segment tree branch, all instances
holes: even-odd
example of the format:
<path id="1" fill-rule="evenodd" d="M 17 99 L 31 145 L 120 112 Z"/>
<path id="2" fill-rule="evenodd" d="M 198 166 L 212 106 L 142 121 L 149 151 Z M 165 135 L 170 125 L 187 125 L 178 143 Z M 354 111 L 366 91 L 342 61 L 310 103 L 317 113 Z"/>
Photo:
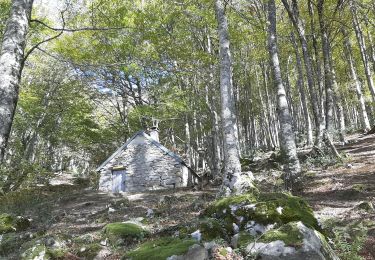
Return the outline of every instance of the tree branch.
<path id="1" fill-rule="evenodd" d="M 93 27 L 72 28 L 65 28 L 65 26 L 62 28 L 57 28 L 50 26 L 44 22 L 37 19 L 33 19 L 29 21 L 31 22 L 35 22 L 40 24 L 51 30 L 55 31 L 66 32 L 70 32 L 89 31 L 104 31 L 113 30 L 132 29 L 136 29 L 133 27 L 125 27 L 127 26 L 119 27 L 107 27 L 103 28 Z"/>

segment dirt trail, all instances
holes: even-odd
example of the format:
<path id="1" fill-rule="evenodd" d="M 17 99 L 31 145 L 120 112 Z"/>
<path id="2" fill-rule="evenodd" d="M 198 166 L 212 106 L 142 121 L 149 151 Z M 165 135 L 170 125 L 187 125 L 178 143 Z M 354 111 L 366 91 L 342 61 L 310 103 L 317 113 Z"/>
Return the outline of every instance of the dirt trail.
<path id="1" fill-rule="evenodd" d="M 345 153 L 349 156 L 349 162 L 330 167 L 326 169 L 314 169 L 315 175 L 309 178 L 309 182 L 302 196 L 306 198 L 312 206 L 317 217 L 323 219 L 333 217 L 343 219 L 348 218 L 353 219 L 357 217 L 364 217 L 357 214 L 353 214 L 353 208 L 364 201 L 368 201 L 375 203 L 375 135 L 361 136 L 351 136 L 348 144 L 337 149 Z"/>
<path id="2" fill-rule="evenodd" d="M 366 136 L 360 135 L 350 136 L 348 144 L 338 148 L 339 152 L 348 154 L 348 162 L 325 169 L 314 169 L 310 172 L 316 173 L 308 178 L 305 190 L 301 195 L 307 199 L 312 207 L 317 218 L 323 221 L 329 219 L 333 219 L 337 222 L 346 225 L 353 222 L 366 220 L 375 221 L 375 211 L 370 209 L 369 211 L 359 209 L 359 204 L 371 202 L 375 207 L 375 135 L 370 135 Z M 368 232 L 368 236 L 366 241 L 362 250 L 362 255 L 366 260 L 375 259 L 375 228 L 373 225 Z"/>

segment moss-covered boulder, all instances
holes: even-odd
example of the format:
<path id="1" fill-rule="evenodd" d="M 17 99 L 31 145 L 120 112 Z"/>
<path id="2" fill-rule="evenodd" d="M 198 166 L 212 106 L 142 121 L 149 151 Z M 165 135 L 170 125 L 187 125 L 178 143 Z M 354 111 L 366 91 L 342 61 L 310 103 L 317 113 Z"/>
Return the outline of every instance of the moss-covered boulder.
<path id="1" fill-rule="evenodd" d="M 91 244 L 83 245 L 77 250 L 76 255 L 85 259 L 94 259 L 102 248 L 103 247 L 99 244 L 97 243 L 93 243 Z"/>
<path id="2" fill-rule="evenodd" d="M 195 234 L 199 236 L 199 239 L 195 238 L 196 240 L 203 241 L 211 241 L 217 238 L 229 239 L 226 229 L 224 221 L 219 219 L 211 218 L 204 218 L 192 223 L 190 223 L 179 228 L 177 233 L 180 238 L 193 238 Z"/>
<path id="3" fill-rule="evenodd" d="M 20 231 L 27 229 L 30 225 L 30 221 L 27 219 L 23 217 L 19 216 L 16 217 L 9 214 L 3 213 L 4 214 L 0 214 L 0 234 L 3 234 L 11 232 Z"/>
<path id="4" fill-rule="evenodd" d="M 134 223 L 126 223 L 119 222 L 115 223 L 111 223 L 106 225 L 104 229 L 104 233 L 106 238 L 108 238 L 109 242 L 113 245 L 131 244 L 132 243 L 143 240 L 143 239 L 149 235 L 148 231 L 142 227 Z"/>
<path id="5" fill-rule="evenodd" d="M 151 260 L 149 259 L 158 260 L 164 260 L 171 256 L 176 255 L 183 255 L 188 252 L 189 248 L 193 245 L 197 243 L 195 240 L 189 239 L 183 239 L 167 237 L 166 238 L 162 238 L 155 240 L 146 242 L 142 244 L 136 249 L 127 253 L 122 259 L 143 260 Z"/>
<path id="6" fill-rule="evenodd" d="M 337 260 L 339 259 L 335 254 L 321 233 L 313 229 L 309 228 L 300 221 L 296 222 L 291 222 L 280 227 L 280 228 L 267 231 L 257 240 L 242 246 L 248 255 L 257 259 L 268 259 L 266 260 L 277 259 L 279 260 L 284 259 L 292 260 L 303 259 L 330 260 Z"/>
<path id="7" fill-rule="evenodd" d="M 311 208 L 304 199 L 285 193 L 261 193 L 257 195 L 249 193 L 244 195 L 233 196 L 221 199 L 215 202 L 208 207 L 204 213 L 204 216 L 224 220 L 227 232 L 234 234 L 237 231 L 233 229 L 233 224 L 236 224 L 240 230 L 253 229 L 257 232 L 262 233 L 267 230 L 268 225 L 276 224 L 279 226 L 294 221 L 301 221 L 307 226 L 319 230 L 320 228 Z"/>
<path id="8" fill-rule="evenodd" d="M 40 260 L 49 259 L 61 259 L 67 254 L 69 250 L 67 241 L 69 236 L 61 235 L 46 235 L 44 236 L 37 237 L 33 239 L 22 244 L 19 250 L 21 255 L 21 259 L 27 260 L 32 259 L 42 259 Z"/>

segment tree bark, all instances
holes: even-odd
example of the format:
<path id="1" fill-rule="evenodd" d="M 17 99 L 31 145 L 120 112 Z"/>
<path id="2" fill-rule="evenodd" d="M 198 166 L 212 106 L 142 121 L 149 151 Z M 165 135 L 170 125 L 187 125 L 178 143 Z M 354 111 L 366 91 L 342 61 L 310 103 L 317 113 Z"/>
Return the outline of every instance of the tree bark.
<path id="1" fill-rule="evenodd" d="M 347 33 L 343 28 L 342 30 L 345 40 L 344 39 L 345 50 L 346 56 L 350 71 L 351 77 L 353 81 L 358 100 L 359 103 L 360 113 L 361 124 L 364 131 L 366 131 L 370 130 L 370 125 L 366 109 L 365 100 L 362 91 L 361 84 L 358 78 L 353 59 L 352 54 L 352 49 L 350 41 Z"/>
<path id="2" fill-rule="evenodd" d="M 26 43 L 26 37 L 29 26 L 31 15 L 33 0 L 13 0 L 10 15 L 7 22 L 0 53 L 0 162 L 3 161 L 11 130 L 13 120 L 18 99 L 19 87 L 23 65 L 24 51 Z"/>
<path id="3" fill-rule="evenodd" d="M 357 40 L 358 46 L 360 50 L 362 62 L 363 62 L 364 70 L 367 82 L 373 101 L 375 102 L 375 87 L 374 82 L 372 78 L 372 74 L 370 66 L 368 57 L 364 38 L 363 33 L 358 20 L 356 7 L 354 1 L 350 0 L 349 3 L 352 16 L 353 25 Z"/>
<path id="4" fill-rule="evenodd" d="M 313 135 L 312 130 L 311 121 L 308 109 L 307 100 L 305 92 L 305 88 L 303 75 L 302 64 L 298 48 L 295 38 L 293 33 L 291 36 L 293 46 L 295 50 L 296 62 L 296 64 L 298 75 L 297 83 L 300 95 L 301 95 L 301 100 L 304 118 L 305 118 L 305 122 L 307 135 L 307 144 L 308 146 L 312 145 L 313 141 Z"/>
<path id="5" fill-rule="evenodd" d="M 319 146 L 322 140 L 322 135 L 321 119 L 321 115 L 319 111 L 319 107 L 318 100 L 315 88 L 315 81 L 313 73 L 313 67 L 311 63 L 311 56 L 308 49 L 308 45 L 305 33 L 304 25 L 299 15 L 297 2 L 296 0 L 292 0 L 293 7 L 289 6 L 288 0 L 281 0 L 295 29 L 298 35 L 299 40 L 301 44 L 305 69 L 311 102 L 314 119 L 315 126 L 316 130 L 315 135 L 315 144 Z"/>
<path id="6" fill-rule="evenodd" d="M 232 66 L 228 28 L 228 22 L 225 14 L 224 5 L 222 0 L 215 0 L 215 8 L 218 25 L 220 66 L 220 82 L 221 102 L 222 124 L 224 147 L 224 179 L 220 195 L 225 196 L 232 194 L 238 194 L 243 192 L 247 189 L 253 187 L 251 176 L 248 177 L 241 174 L 240 156 L 238 146 L 238 131 L 234 99 L 232 76 Z"/>
<path id="7" fill-rule="evenodd" d="M 279 134 L 280 138 L 280 148 L 286 163 L 286 179 L 285 177 L 286 188 L 290 190 L 293 188 L 293 184 L 300 173 L 301 169 L 296 149 L 295 136 L 294 136 L 292 119 L 289 110 L 285 89 L 282 80 L 280 67 L 277 46 L 276 21 L 276 11 L 275 0 L 268 0 L 268 20 L 269 24 L 268 29 L 268 47 L 271 63 L 275 88 L 277 92 L 277 107 L 280 126 L 280 130 Z"/>

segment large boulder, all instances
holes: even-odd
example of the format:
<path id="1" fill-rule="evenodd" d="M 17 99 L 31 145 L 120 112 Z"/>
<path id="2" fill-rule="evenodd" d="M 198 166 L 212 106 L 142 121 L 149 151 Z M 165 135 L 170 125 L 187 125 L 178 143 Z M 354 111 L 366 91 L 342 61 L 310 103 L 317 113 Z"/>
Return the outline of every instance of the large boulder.
<path id="1" fill-rule="evenodd" d="M 127 223 L 117 222 L 115 223 L 111 223 L 106 225 L 104 229 L 104 233 L 106 238 L 108 238 L 109 242 L 113 245 L 117 245 L 130 244 L 142 240 L 149 235 L 149 232 L 141 226 L 134 223 Z"/>
<path id="2" fill-rule="evenodd" d="M 311 208 L 303 199 L 286 193 L 262 193 L 258 194 L 246 193 L 246 194 L 228 197 L 218 200 L 209 206 L 204 213 L 204 216 L 217 219 L 224 221 L 226 229 L 229 234 L 233 235 L 242 230 L 246 230 L 250 232 L 254 235 L 259 235 L 271 228 L 279 226 L 294 221 L 301 221 L 307 226 L 320 231 L 320 228 Z"/>
<path id="3" fill-rule="evenodd" d="M 279 228 L 265 232 L 256 242 L 251 242 L 247 245 L 244 248 L 247 253 L 258 259 L 269 260 L 288 260 L 308 259 L 311 260 L 339 260 L 321 233 L 317 231 L 307 227 L 300 221 L 298 222 L 293 222 L 283 225 Z"/>
<path id="4" fill-rule="evenodd" d="M 58 259 L 63 258 L 68 251 L 68 247 L 67 243 L 63 237 L 48 235 L 47 236 L 39 237 L 27 242 L 22 245 L 20 249 L 21 255 L 21 260 L 41 260 Z"/>

